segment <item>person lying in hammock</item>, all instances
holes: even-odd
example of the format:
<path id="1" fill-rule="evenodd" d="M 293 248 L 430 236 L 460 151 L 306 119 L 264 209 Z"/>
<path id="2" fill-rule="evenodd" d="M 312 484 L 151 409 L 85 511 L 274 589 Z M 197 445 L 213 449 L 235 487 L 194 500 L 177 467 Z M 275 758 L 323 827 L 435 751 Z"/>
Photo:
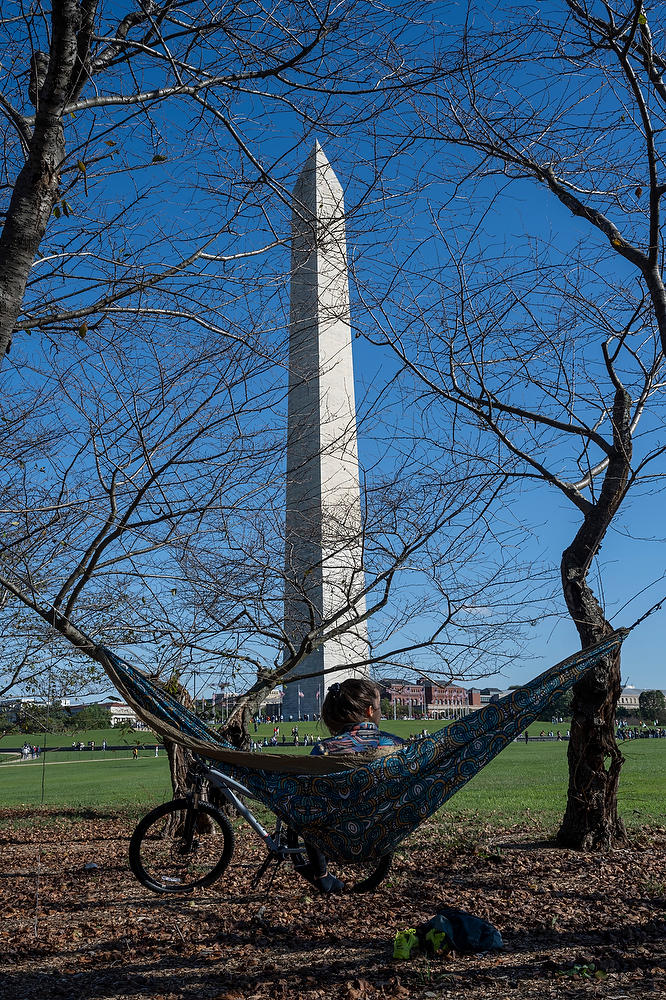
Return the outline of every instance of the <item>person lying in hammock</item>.
<path id="1" fill-rule="evenodd" d="M 405 741 L 389 733 L 380 732 L 379 723 L 381 716 L 379 688 L 370 680 L 353 678 L 331 686 L 322 705 L 321 718 L 331 734 L 330 738 L 319 740 L 310 755 L 363 752 L 377 747 L 401 744 Z"/>
<path id="2" fill-rule="evenodd" d="M 371 680 L 352 678 L 331 686 L 322 705 L 321 718 L 332 736 L 318 741 L 310 755 L 346 754 L 367 751 L 378 747 L 401 744 L 405 741 L 396 736 L 379 731 L 380 711 L 380 690 Z M 308 862 L 295 866 L 297 872 L 326 894 L 338 893 L 344 890 L 344 883 L 328 872 L 326 858 L 322 852 L 306 844 Z"/>

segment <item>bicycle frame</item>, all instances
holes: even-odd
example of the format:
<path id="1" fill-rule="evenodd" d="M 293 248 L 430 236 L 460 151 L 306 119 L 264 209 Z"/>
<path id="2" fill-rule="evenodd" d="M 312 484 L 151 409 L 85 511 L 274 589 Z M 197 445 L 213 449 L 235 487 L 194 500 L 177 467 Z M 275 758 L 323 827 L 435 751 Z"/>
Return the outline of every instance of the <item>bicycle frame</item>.
<path id="1" fill-rule="evenodd" d="M 216 788 L 224 797 L 238 812 L 264 842 L 268 850 L 271 854 L 283 859 L 300 853 L 301 849 L 297 847 L 290 848 L 271 835 L 263 826 L 252 812 L 238 796 L 246 796 L 256 801 L 256 797 L 243 784 L 199 758 L 195 758 L 197 769 L 203 778 Z M 282 822 L 278 820 L 278 832 Z"/>
<path id="2" fill-rule="evenodd" d="M 164 803 L 151 811 L 140 821 L 130 839 L 129 862 L 133 872 L 145 887 L 157 892 L 187 891 L 197 886 L 208 886 L 223 874 L 234 850 L 234 833 L 228 817 L 221 813 L 214 802 L 206 802 L 203 795 L 206 782 L 239 813 L 265 845 L 267 853 L 252 881 L 255 887 L 272 864 L 290 860 L 296 873 L 324 893 L 336 893 L 341 891 L 366 892 L 376 888 L 388 871 L 392 858 L 391 854 L 365 864 L 363 860 L 351 864 L 351 881 L 345 872 L 344 881 L 326 871 L 326 858 L 300 838 L 298 830 L 277 816 L 275 832 L 271 835 L 244 801 L 244 797 L 260 801 L 245 785 L 196 754 L 187 781 L 189 787 L 184 797 Z M 220 836 L 219 860 L 215 860 L 215 845 L 204 837 L 208 827 L 197 830 L 198 813 L 208 817 Z M 206 846 L 198 861 L 202 835 Z M 358 873 L 359 865 L 365 870 Z"/>

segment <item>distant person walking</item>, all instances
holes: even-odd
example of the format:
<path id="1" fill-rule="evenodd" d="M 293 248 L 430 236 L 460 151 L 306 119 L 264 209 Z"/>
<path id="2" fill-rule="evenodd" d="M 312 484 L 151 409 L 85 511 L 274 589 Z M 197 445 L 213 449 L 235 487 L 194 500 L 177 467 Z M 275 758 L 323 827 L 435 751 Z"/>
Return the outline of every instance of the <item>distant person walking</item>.
<path id="1" fill-rule="evenodd" d="M 133 747 L 132 754 L 132 756 L 134 760 L 138 759 L 138 749 L 137 747 Z"/>

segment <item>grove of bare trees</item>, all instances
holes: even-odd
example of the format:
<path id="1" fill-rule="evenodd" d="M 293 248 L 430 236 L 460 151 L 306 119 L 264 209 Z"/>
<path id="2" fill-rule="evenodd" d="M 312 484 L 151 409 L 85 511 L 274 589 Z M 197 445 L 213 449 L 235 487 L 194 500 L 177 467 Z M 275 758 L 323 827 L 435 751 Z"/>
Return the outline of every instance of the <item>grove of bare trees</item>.
<path id="1" fill-rule="evenodd" d="M 76 625 L 95 638 L 141 649 L 155 671 L 215 670 L 248 690 L 237 710 L 249 710 L 321 638 L 347 627 L 359 594 L 329 621 L 314 625 L 299 648 L 290 648 L 283 626 L 285 393 L 290 187 L 314 137 L 350 137 L 365 159 L 350 214 L 368 219 L 384 184 L 384 171 L 410 137 L 381 132 L 384 117 L 400 108 L 417 83 L 440 72 L 417 35 L 419 5 L 327 4 L 157 4 L 118 6 L 72 2 L 41 6 L 1 21 L 8 52 L 3 78 L 5 210 L 0 250 L 0 325 L 3 349 L 2 496 L 2 561 L 8 641 L 4 648 L 3 690 L 22 682 L 53 691 L 53 672 L 65 678 L 63 647 L 54 668 L 53 629 L 84 649 L 89 647 Z M 386 442 L 365 476 L 363 543 L 366 574 L 364 615 L 379 617 L 372 659 L 404 664 L 413 649 L 428 650 L 444 673 L 487 672 L 506 652 L 496 633 L 503 620 L 505 565 L 501 551 L 479 573 L 460 571 L 483 546 L 499 478 L 474 457 L 432 475 L 418 433 L 396 428 L 396 417 L 378 385 L 365 399 L 365 411 Z M 51 626 L 24 618 L 16 630 L 19 603 Z M 70 656 L 68 679 L 88 672 Z M 482 592 L 483 618 L 472 614 Z"/>
<path id="2" fill-rule="evenodd" d="M 464 16 L 439 4 L 308 3 L 104 3 L 63 0 L 4 15 L 0 109 L 3 114 L 3 229 L 0 237 L 1 561 L 4 688 L 53 676 L 53 630 L 86 650 L 85 632 L 140 652 L 155 673 L 214 668 L 243 689 L 237 714 L 248 712 L 315 645 L 352 622 L 359 595 L 291 650 L 282 625 L 284 584 L 284 471 L 289 190 L 315 137 L 330 144 L 347 169 L 352 310 L 369 372 L 358 408 L 364 466 L 364 601 L 373 620 L 372 660 L 391 669 L 424 663 L 443 676 L 480 677 L 512 661 L 526 626 L 543 612 L 542 565 L 529 567 L 528 533 L 504 514 L 533 492 L 546 511 L 567 504 L 573 524 L 559 564 L 560 588 L 549 613 L 568 614 L 586 648 L 610 630 L 599 552 L 621 510 L 640 518 L 640 500 L 663 476 L 663 354 L 666 337 L 661 201 L 666 191 L 662 154 L 665 101 L 661 29 L 641 3 L 600 4 L 563 0 L 531 10 L 471 5 Z M 621 675 L 619 656 L 602 661 L 576 689 L 569 756 L 570 796 L 559 839 L 569 845 L 603 847 L 624 836 L 616 796 L 622 760 L 613 732 Z"/>

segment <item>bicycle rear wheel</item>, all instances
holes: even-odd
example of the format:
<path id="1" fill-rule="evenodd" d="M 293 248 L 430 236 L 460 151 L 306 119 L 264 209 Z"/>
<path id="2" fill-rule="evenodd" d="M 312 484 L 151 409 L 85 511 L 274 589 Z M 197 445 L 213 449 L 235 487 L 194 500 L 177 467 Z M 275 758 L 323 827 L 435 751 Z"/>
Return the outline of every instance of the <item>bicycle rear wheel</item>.
<path id="1" fill-rule="evenodd" d="M 332 872 L 345 883 L 348 892 L 361 893 L 372 891 L 381 883 L 388 873 L 392 863 L 393 855 L 388 853 L 377 861 L 352 863 L 342 862 L 332 863 Z"/>
<path id="2" fill-rule="evenodd" d="M 330 863 L 328 867 L 329 872 L 334 875 L 345 883 L 345 892 L 360 893 L 371 891 L 377 887 L 387 875 L 392 863 L 393 855 L 389 853 L 378 860 L 353 862 L 340 862 Z M 303 857 L 307 860 L 305 845 L 302 840 L 291 827 L 288 832 L 287 841 L 289 848 L 302 847 Z"/>
<path id="3" fill-rule="evenodd" d="M 132 872 L 146 888 L 159 893 L 179 893 L 210 885 L 221 876 L 228 864 L 234 850 L 234 832 L 228 819 L 207 802 L 201 802 L 195 807 L 184 798 L 161 805 L 145 816 L 137 826 L 131 838 L 129 848 L 129 861 Z"/>

